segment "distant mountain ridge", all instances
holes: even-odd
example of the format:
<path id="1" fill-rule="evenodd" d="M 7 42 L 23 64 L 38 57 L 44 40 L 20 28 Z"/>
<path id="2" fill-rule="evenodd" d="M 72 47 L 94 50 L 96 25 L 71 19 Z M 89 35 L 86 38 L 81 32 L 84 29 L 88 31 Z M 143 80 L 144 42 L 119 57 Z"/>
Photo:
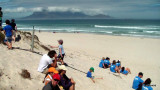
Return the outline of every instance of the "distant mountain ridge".
<path id="1" fill-rule="evenodd" d="M 92 16 L 91 15 L 87 15 L 81 12 L 72 12 L 68 11 L 64 12 L 49 12 L 46 11 L 42 12 L 35 12 L 31 15 L 23 18 L 24 19 L 108 19 L 113 18 L 111 16 L 107 15 L 100 14 Z"/>

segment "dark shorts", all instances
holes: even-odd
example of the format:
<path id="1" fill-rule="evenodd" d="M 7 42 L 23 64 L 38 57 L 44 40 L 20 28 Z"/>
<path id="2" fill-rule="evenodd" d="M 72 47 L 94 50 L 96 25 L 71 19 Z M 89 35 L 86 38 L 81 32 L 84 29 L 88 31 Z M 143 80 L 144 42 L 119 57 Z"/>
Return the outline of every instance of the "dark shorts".
<path id="1" fill-rule="evenodd" d="M 63 59 L 65 55 L 66 54 L 62 54 L 63 57 L 62 58 L 60 54 L 59 53 L 58 58 L 61 58 L 63 61 Z"/>
<path id="2" fill-rule="evenodd" d="M 105 64 L 103 65 L 107 68 L 109 68 L 109 65 Z M 104 67 L 103 66 L 103 68 L 104 68 Z"/>
<path id="3" fill-rule="evenodd" d="M 2 26 L 2 20 L 0 20 L 0 26 Z"/>
<path id="4" fill-rule="evenodd" d="M 12 37 L 5 37 L 4 43 L 5 42 L 10 42 L 11 44 L 12 40 Z"/>

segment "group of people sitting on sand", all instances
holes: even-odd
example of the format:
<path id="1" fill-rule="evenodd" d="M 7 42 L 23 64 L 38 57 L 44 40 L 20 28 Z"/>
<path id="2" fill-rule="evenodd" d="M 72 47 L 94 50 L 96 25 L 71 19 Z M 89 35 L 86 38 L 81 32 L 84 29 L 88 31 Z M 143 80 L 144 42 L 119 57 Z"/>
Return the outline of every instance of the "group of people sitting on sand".
<path id="1" fill-rule="evenodd" d="M 57 47 L 59 48 L 59 52 L 58 57 L 56 51 L 54 50 L 48 52 L 48 54 L 44 54 L 41 58 L 38 69 L 38 72 L 40 72 L 44 74 L 46 74 L 44 78 L 44 82 L 43 80 L 44 85 L 43 90 L 64 90 L 62 89 L 67 90 L 75 90 L 75 84 L 76 84 L 74 80 L 72 78 L 68 78 L 66 74 L 67 70 L 66 65 L 65 67 L 63 59 L 65 55 L 63 45 L 63 40 L 58 40 L 59 46 L 49 46 L 52 48 L 57 48 Z"/>
<path id="2" fill-rule="evenodd" d="M 110 71 L 114 73 L 121 73 L 125 75 L 127 75 L 129 72 L 131 75 L 131 72 L 129 68 L 121 67 L 121 61 L 119 60 L 115 61 L 117 60 L 113 60 L 112 64 L 111 62 L 110 64 L 110 58 L 108 57 L 105 58 L 103 57 L 99 64 L 99 67 L 102 68 L 107 69 L 105 68 L 110 68 Z"/>

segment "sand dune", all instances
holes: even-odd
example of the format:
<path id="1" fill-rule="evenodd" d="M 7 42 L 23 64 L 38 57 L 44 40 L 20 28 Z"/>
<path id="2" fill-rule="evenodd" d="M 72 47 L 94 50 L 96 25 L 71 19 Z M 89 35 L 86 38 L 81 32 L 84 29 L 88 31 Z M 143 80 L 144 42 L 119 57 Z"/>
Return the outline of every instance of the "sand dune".
<path id="1" fill-rule="evenodd" d="M 45 32 L 41 33 L 35 32 L 41 42 L 45 45 L 58 45 L 57 42 L 58 39 L 64 39 L 64 47 L 66 54 L 65 61 L 68 65 L 86 73 L 91 66 L 95 68 L 94 77 L 103 77 L 103 80 L 96 80 L 96 83 L 92 83 L 91 79 L 86 78 L 86 74 L 83 73 L 68 67 L 67 75 L 73 78 L 76 82 L 76 90 L 115 90 L 132 90 L 132 86 L 133 78 L 138 74 L 141 70 L 144 74 L 143 80 L 149 77 L 153 80 L 152 84 L 156 84 L 157 86 L 152 88 L 155 90 L 158 90 L 160 83 L 160 78 L 158 77 L 160 74 L 160 64 L 159 66 L 160 61 L 158 60 L 160 57 L 160 39 L 139 38 L 131 37 L 110 36 L 102 35 L 85 34 L 55 33 L 49 33 Z M 37 54 L 22 50 L 17 49 L 11 50 L 7 50 L 6 46 L 0 45 L 0 68 L 4 74 L 0 78 L 0 89 L 5 90 L 11 90 L 9 89 L 18 90 L 41 90 L 44 84 L 42 82 L 44 75 L 38 72 L 37 73 L 37 69 L 41 56 Z M 98 67 L 100 61 L 103 56 L 107 56 L 111 58 L 111 60 L 116 60 L 120 59 L 122 63 L 122 66 L 129 67 L 133 73 L 126 76 L 121 74 L 120 76 L 113 75 L 108 69 L 102 69 Z M 22 40 L 13 44 L 14 47 L 20 47 L 24 49 L 30 49 L 30 41 Z M 31 74 L 31 80 L 27 79 L 23 79 L 19 74 L 21 71 L 21 69 L 27 69 Z M 48 52 L 42 48 L 38 48 L 34 51 L 40 52 L 44 54 Z"/>

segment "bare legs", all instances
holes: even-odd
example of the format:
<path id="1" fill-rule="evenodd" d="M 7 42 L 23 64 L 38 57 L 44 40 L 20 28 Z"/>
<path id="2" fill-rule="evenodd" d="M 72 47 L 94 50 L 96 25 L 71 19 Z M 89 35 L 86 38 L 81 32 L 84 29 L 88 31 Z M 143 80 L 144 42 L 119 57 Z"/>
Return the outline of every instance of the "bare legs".
<path id="1" fill-rule="evenodd" d="M 6 44 L 8 47 L 8 49 L 12 49 L 12 43 L 6 42 Z"/>
<path id="2" fill-rule="evenodd" d="M 126 72 L 127 70 L 131 75 L 131 72 L 129 68 L 126 68 Z"/>

